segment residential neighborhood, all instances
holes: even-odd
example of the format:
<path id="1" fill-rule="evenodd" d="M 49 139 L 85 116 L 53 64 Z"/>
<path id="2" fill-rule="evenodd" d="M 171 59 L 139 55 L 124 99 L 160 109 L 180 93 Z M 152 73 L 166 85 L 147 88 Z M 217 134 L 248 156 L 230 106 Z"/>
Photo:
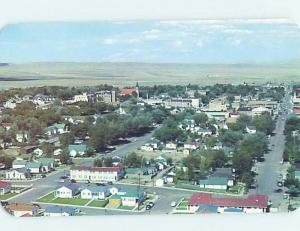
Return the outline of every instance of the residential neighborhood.
<path id="1" fill-rule="evenodd" d="M 103 85 L 91 87 L 40 87 L 9 89 L 0 91 L 0 198 L 5 209 L 11 214 L 19 217 L 42 216 L 70 216 L 106 214 L 189 214 L 214 213 L 265 213 L 297 210 L 300 205 L 300 193 L 299 116 L 297 112 L 299 93 L 299 87 L 290 85 L 269 83 L 258 85 L 245 83 L 233 84 L 218 84 L 209 86 L 193 85 L 182 86 L 160 85 L 152 87 L 136 83 L 135 86 L 122 87 Z M 271 165 L 277 169 L 269 171 Z"/>

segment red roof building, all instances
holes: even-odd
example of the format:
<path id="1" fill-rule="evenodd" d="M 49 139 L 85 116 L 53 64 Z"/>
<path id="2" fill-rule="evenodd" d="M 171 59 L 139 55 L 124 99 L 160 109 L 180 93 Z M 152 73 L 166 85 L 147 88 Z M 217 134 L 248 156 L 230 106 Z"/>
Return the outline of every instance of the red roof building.
<path id="1" fill-rule="evenodd" d="M 129 95 L 133 95 L 131 94 L 136 93 L 136 89 L 134 88 L 123 88 L 121 91 L 121 95 L 126 95 L 124 96 Z"/>
<path id="2" fill-rule="evenodd" d="M 3 194 L 7 193 L 11 191 L 11 184 L 7 182 L 3 181 L 0 181 L 0 195 L 5 195 Z"/>
<path id="3" fill-rule="evenodd" d="M 196 193 L 191 196 L 188 204 L 189 210 L 195 212 L 200 207 L 209 205 L 218 207 L 218 212 L 222 213 L 227 208 L 238 208 L 243 210 L 243 212 L 247 213 L 262 212 L 266 212 L 269 205 L 268 202 L 268 196 L 259 194 L 256 194 L 250 195 L 246 198 L 222 198 L 214 197 L 210 194 L 202 193 Z"/>

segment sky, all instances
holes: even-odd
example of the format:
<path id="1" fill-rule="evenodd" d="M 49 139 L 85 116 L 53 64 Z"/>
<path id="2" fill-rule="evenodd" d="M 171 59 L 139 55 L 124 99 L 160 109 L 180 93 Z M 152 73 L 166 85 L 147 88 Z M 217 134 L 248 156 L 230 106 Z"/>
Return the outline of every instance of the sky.
<path id="1" fill-rule="evenodd" d="M 300 30 L 296 24 L 284 19 L 258 20 L 192 20 L 142 21 L 114 21 L 70 22 L 40 22 L 7 24 L 0 32 L 0 61 L 16 63 L 31 62 L 139 62 L 162 63 L 235 63 L 284 61 L 300 58 Z"/>

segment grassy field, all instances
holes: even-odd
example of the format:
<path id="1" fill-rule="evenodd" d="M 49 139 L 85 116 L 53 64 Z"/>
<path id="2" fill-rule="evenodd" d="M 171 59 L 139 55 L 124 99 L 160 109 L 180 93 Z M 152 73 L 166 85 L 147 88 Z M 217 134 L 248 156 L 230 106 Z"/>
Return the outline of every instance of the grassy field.
<path id="1" fill-rule="evenodd" d="M 300 77 L 300 60 L 290 62 L 267 64 L 238 64 L 234 65 L 216 64 L 207 65 L 203 64 L 169 64 L 123 63 L 41 63 L 13 64 L 6 66 L 0 67 L 0 88 L 38 86 L 52 85 L 67 86 L 72 86 L 76 85 L 80 86 L 87 85 L 103 84 L 104 83 L 119 86 L 134 86 L 137 80 L 142 85 L 167 84 L 189 84 L 187 83 L 207 85 L 218 83 L 240 83 L 245 81 L 251 83 L 253 82 L 258 83 L 270 81 L 275 82 L 284 82 L 299 81 Z"/>
<path id="2" fill-rule="evenodd" d="M 52 192 L 44 196 L 37 199 L 37 202 L 41 202 L 48 203 L 55 199 L 54 192 Z"/>
<path id="3" fill-rule="evenodd" d="M 86 206 L 91 207 L 102 207 L 102 208 L 106 206 L 108 204 L 108 200 L 94 200 Z"/>
<path id="4" fill-rule="evenodd" d="M 91 200 L 86 199 L 74 198 L 57 198 L 53 200 L 52 199 L 51 203 L 58 204 L 77 205 L 82 206 L 83 206 L 89 202 Z"/>
<path id="5" fill-rule="evenodd" d="M 16 193 L 7 193 L 5 194 L 0 196 L 0 201 L 3 200 L 7 200 L 11 198 L 16 195 L 18 194 Z"/>

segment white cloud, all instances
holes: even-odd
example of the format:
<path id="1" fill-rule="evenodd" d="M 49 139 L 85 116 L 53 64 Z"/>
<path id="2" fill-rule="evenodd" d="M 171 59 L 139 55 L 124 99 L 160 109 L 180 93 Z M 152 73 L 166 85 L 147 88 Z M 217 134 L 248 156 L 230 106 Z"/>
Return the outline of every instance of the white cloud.
<path id="1" fill-rule="evenodd" d="M 112 38 L 107 38 L 103 40 L 103 43 L 106 45 L 111 45 L 116 43 L 116 40 Z"/>
<path id="2" fill-rule="evenodd" d="M 149 40 L 154 40 L 159 38 L 159 35 L 155 34 L 147 34 L 146 33 L 145 38 Z"/>
<path id="3" fill-rule="evenodd" d="M 232 45 L 239 46 L 240 45 L 242 41 L 240 39 L 236 39 L 231 42 Z"/>
<path id="4" fill-rule="evenodd" d="M 196 46 L 200 48 L 203 47 L 204 44 L 202 40 L 198 40 L 196 44 Z"/>
<path id="5" fill-rule="evenodd" d="M 174 45 L 177 47 L 179 47 L 183 45 L 183 42 L 180 40 L 178 40 L 174 42 Z"/>
<path id="6" fill-rule="evenodd" d="M 243 29 L 226 29 L 222 31 L 223 33 L 236 34 L 252 34 L 253 32 L 254 31 Z"/>

